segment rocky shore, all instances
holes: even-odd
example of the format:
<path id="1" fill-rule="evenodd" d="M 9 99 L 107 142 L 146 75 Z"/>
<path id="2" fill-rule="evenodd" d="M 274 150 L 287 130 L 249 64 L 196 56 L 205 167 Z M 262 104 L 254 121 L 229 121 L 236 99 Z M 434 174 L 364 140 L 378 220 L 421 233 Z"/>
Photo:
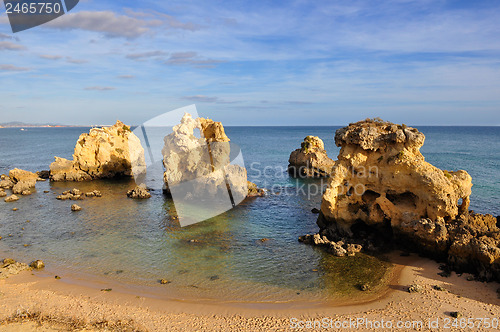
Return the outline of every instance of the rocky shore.
<path id="1" fill-rule="evenodd" d="M 318 236 L 301 237 L 301 241 L 324 246 L 328 242 L 327 248 L 332 248 L 332 243 L 352 244 L 361 245 L 364 250 L 370 251 L 397 246 L 406 250 L 412 250 L 446 262 L 451 270 L 475 273 L 480 280 L 500 280 L 500 218 L 469 212 L 472 178 L 465 170 L 453 171 L 441 170 L 426 162 L 420 151 L 426 137 L 416 129 L 379 120 L 364 120 L 337 130 L 334 141 L 341 149 L 330 176 L 328 188 L 324 193 L 317 223 L 320 229 Z"/>

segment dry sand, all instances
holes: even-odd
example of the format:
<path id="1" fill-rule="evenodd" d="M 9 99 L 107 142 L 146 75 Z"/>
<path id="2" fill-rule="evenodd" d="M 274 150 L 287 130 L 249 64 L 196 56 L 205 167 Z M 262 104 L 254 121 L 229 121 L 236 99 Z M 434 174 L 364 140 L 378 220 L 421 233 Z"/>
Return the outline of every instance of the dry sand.
<path id="1" fill-rule="evenodd" d="M 488 318 L 482 322 L 494 322 L 500 319 L 500 300 L 497 291 L 499 284 L 467 281 L 467 273 L 459 277 L 454 273 L 448 278 L 439 276 L 438 263 L 425 258 L 393 256 L 398 274 L 388 286 L 389 291 L 376 300 L 356 305 L 325 306 L 310 308 L 304 308 L 276 306 L 213 304 L 147 298 L 115 290 L 107 292 L 98 288 L 72 284 L 51 278 L 39 276 L 27 271 L 0 281 L 0 331 L 59 331 L 74 330 L 83 331 L 104 330 L 177 331 L 300 331 L 323 330 L 308 328 L 307 321 L 328 324 L 332 327 L 324 330 L 340 330 L 334 325 L 362 319 L 368 319 L 356 328 L 343 328 L 347 330 L 373 330 L 383 318 L 386 327 L 392 324 L 392 330 L 397 330 L 397 321 L 412 325 L 399 329 L 403 331 L 413 330 L 454 331 L 472 330 L 459 325 L 475 322 L 476 330 L 494 331 L 498 329 L 477 328 L 479 320 L 466 320 Z M 421 292 L 409 294 L 406 286 L 417 283 L 422 288 Z M 462 315 L 453 327 L 454 320 L 449 313 L 458 311 Z M 428 325 L 429 320 L 440 324 L 431 329 Z M 435 284 L 444 287 L 445 291 L 434 290 Z M 447 319 L 450 328 L 446 330 Z M 423 325 L 418 326 L 420 320 Z"/>

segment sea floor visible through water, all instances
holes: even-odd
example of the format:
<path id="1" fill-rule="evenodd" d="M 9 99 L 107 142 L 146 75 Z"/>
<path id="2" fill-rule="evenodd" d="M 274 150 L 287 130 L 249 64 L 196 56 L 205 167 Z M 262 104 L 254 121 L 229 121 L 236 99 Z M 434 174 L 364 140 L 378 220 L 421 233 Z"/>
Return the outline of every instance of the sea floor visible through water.
<path id="1" fill-rule="evenodd" d="M 333 145 L 334 127 L 227 127 L 226 134 L 241 147 L 250 179 L 262 187 L 273 188 L 267 197 L 248 199 L 234 209 L 201 223 L 182 228 L 171 216 L 172 202 L 159 190 L 152 191 L 152 198 L 147 200 L 133 200 L 126 197 L 126 191 L 134 187 L 134 182 L 129 180 L 96 181 L 80 183 L 63 183 L 39 182 L 35 193 L 14 203 L 0 202 L 0 254 L 22 261 L 44 260 L 47 266 L 42 275 L 57 274 L 73 282 L 107 284 L 157 296 L 212 300 L 271 303 L 310 302 L 343 302 L 372 297 L 384 289 L 393 272 L 392 265 L 386 258 L 360 254 L 354 257 L 335 257 L 320 249 L 299 243 L 297 236 L 317 232 L 316 217 L 310 210 L 320 206 L 321 192 L 301 191 L 296 188 L 314 188 L 320 180 L 299 180 L 290 178 L 286 172 L 289 153 L 299 147 L 305 135 L 317 135 L 323 139 L 330 157 L 335 159 L 339 149 Z M 500 160 L 500 129 L 496 127 L 425 127 L 420 129 L 428 136 L 422 151 L 429 162 L 440 168 L 451 170 L 465 169 L 472 175 L 474 184 L 471 208 L 482 213 L 500 214 L 499 174 Z M 32 171 L 47 169 L 54 156 L 70 158 L 78 136 L 89 128 L 31 128 L 25 131 L 0 129 L 0 174 L 16 167 Z M 104 196 L 76 202 L 83 209 L 77 213 L 69 208 L 75 201 L 56 201 L 57 194 L 75 187 L 83 191 L 100 190 Z M 370 284 L 370 292 L 361 292 L 358 287 L 363 284 Z M 161 286 L 159 279 L 165 279 L 171 282 Z"/>

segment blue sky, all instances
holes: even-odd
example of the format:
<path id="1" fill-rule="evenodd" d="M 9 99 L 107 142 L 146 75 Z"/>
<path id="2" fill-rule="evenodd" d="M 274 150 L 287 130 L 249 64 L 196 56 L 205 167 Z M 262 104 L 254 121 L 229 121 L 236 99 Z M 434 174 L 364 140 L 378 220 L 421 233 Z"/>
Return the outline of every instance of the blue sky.
<path id="1" fill-rule="evenodd" d="M 118 119 L 130 124 L 138 124 L 169 110 L 195 103 L 199 113 L 229 125 L 341 125 L 370 117 L 380 117 L 394 122 L 421 125 L 500 125 L 500 1 L 420 1 L 402 0 L 380 1 L 132 1 L 81 1 L 71 12 L 43 26 L 12 34 L 4 8 L 0 16 L 0 78 L 1 82 L 0 121 L 51 122 L 70 124 L 108 124 Z"/>

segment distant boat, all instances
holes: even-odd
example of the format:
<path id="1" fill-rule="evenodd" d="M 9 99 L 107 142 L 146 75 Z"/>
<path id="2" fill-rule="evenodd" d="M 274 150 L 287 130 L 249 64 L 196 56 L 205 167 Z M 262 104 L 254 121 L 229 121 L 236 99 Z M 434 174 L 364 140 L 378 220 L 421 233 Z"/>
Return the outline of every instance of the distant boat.
<path id="1" fill-rule="evenodd" d="M 26 129 L 22 128 L 19 130 L 23 131 Z"/>

